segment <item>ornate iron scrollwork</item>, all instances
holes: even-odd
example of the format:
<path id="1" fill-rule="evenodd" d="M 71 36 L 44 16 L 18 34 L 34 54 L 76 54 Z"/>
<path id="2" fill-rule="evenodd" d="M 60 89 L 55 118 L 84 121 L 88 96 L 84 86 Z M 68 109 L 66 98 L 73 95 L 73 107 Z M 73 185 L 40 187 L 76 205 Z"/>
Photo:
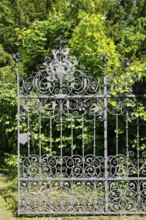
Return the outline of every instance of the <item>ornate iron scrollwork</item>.
<path id="1" fill-rule="evenodd" d="M 129 214 L 136 213 L 142 214 L 146 213 L 146 151 L 140 149 L 140 118 L 135 115 L 137 105 L 136 100 L 136 96 L 130 86 L 130 81 L 126 78 L 128 85 L 126 89 L 121 82 L 118 90 L 117 87 L 118 78 L 111 79 L 106 76 L 106 68 L 102 77 L 98 80 L 93 76 L 86 73 L 82 70 L 78 70 L 78 62 L 74 56 L 69 56 L 69 48 L 61 50 L 52 50 L 53 58 L 46 57 L 43 63 L 37 66 L 37 71 L 26 79 L 19 78 L 17 71 L 18 95 L 18 157 L 19 161 L 18 190 L 19 195 L 18 208 L 19 214 L 86 214 L 118 214 L 125 213 Z M 21 56 L 17 53 L 14 57 L 17 67 Z M 102 57 L 105 68 L 108 59 L 105 53 Z M 133 140 L 129 142 L 129 132 L 132 131 Z M 129 60 L 125 60 L 123 64 L 128 65 Z M 119 147 L 122 143 L 122 149 Z"/>

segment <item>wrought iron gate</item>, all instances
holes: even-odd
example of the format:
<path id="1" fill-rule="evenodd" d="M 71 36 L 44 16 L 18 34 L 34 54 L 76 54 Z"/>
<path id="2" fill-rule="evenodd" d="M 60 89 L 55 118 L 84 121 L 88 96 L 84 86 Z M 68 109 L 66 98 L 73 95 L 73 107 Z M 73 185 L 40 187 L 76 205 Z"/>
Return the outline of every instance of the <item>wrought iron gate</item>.
<path id="1" fill-rule="evenodd" d="M 144 143 L 144 137 L 146 133 L 145 126 L 143 119 L 135 116 L 138 101 L 143 99 L 140 94 L 135 95 L 134 91 L 121 93 L 116 92 L 116 85 L 121 83 L 114 78 L 115 83 L 111 82 L 106 75 L 106 55 L 103 58 L 105 68 L 103 76 L 98 80 L 91 75 L 86 74 L 82 71 L 77 69 L 77 62 L 75 57 L 68 57 L 68 49 L 62 50 L 53 50 L 53 59 L 46 57 L 42 65 L 37 66 L 37 71 L 25 80 L 19 77 L 18 70 L 19 55 L 15 55 L 17 76 L 18 108 L 18 157 L 19 161 L 18 168 L 18 214 L 80 214 L 84 215 L 91 214 L 118 214 L 124 213 L 131 214 L 135 213 L 146 214 L 146 151 Z M 126 84 L 130 84 L 130 79 L 127 78 Z"/>

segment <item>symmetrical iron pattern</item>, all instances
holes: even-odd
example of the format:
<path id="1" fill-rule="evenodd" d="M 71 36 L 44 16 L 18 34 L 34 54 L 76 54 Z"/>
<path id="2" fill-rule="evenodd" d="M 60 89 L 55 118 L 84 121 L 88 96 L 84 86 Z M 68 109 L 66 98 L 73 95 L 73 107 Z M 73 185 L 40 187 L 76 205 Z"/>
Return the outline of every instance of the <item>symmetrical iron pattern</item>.
<path id="1" fill-rule="evenodd" d="M 113 95 L 112 91 L 115 91 L 114 84 L 106 77 L 106 65 L 107 59 L 105 54 L 103 58 L 105 68 L 103 76 L 98 80 L 94 77 L 83 72 L 77 69 L 78 62 L 75 57 L 68 57 L 69 49 L 62 50 L 53 50 L 53 59 L 46 57 L 42 65 L 37 66 L 37 71 L 25 80 L 19 77 L 18 70 L 19 53 L 14 57 L 16 61 L 18 104 L 18 208 L 18 213 L 31 215 L 40 214 L 119 214 L 124 213 L 131 214 L 135 213 L 146 214 L 146 150 L 141 148 L 141 138 L 140 134 L 143 124 L 143 119 L 137 118 L 134 114 L 137 104 L 136 100 L 137 96 L 130 89 L 128 93 Z M 133 144 L 131 139 L 133 134 Z M 110 123 L 115 126 L 111 127 Z"/>

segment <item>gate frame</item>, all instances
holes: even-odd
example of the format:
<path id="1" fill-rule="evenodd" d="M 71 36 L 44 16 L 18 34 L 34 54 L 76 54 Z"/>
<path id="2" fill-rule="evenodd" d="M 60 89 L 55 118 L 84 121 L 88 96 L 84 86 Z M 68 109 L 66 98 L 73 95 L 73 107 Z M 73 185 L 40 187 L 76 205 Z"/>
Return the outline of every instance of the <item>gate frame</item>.
<path id="1" fill-rule="evenodd" d="M 146 211 L 131 212 L 127 211 L 121 212 L 122 211 L 114 212 L 108 211 L 109 201 L 109 195 L 108 182 L 113 180 L 117 182 L 122 181 L 121 177 L 112 178 L 108 177 L 108 145 L 107 128 L 108 102 L 108 98 L 109 100 L 112 96 L 108 94 L 107 89 L 107 81 L 106 68 L 106 64 L 108 60 L 107 56 L 104 53 L 102 60 L 104 63 L 104 73 L 103 77 L 104 85 L 103 93 L 101 96 L 100 94 L 94 95 L 94 98 L 103 98 L 103 104 L 104 102 L 103 110 L 104 108 L 103 114 L 104 120 L 104 174 L 105 174 L 104 178 L 100 178 L 96 179 L 95 177 L 95 180 L 104 182 L 104 191 L 105 189 L 104 198 L 104 203 L 105 205 L 104 212 L 85 212 L 85 214 L 86 215 L 118 215 L 122 213 L 125 214 L 146 214 Z M 24 134 L 22 138 L 21 136 L 20 129 L 20 103 L 21 99 L 25 99 L 29 98 L 31 99 L 35 98 L 42 99 L 48 97 L 46 96 L 39 96 L 31 97 L 25 96 L 20 94 L 20 78 L 18 70 L 18 64 L 20 60 L 20 56 L 18 52 L 15 56 L 14 54 L 14 59 L 16 63 L 17 87 L 17 101 L 18 133 L 18 159 L 20 158 L 20 143 L 24 142 L 25 144 L 27 138 Z M 127 177 L 123 179 L 128 182 L 129 180 L 133 181 L 135 180 L 138 184 L 138 191 L 136 196 L 138 200 L 139 203 L 140 201 L 140 181 L 144 181 L 145 184 L 146 182 L 146 176 L 144 177 L 140 177 L 140 172 L 139 174 L 140 169 L 139 167 L 140 159 L 139 148 L 137 151 L 137 155 L 138 173 L 137 177 L 131 177 L 127 176 Z M 50 214 L 48 213 L 36 213 L 38 212 L 30 213 L 22 213 L 20 210 L 20 205 L 21 207 L 20 200 L 21 202 L 20 194 L 21 196 L 20 187 L 20 182 L 22 178 L 20 176 L 20 164 L 18 160 L 18 213 L 20 215 L 26 214 L 30 215 L 41 214 Z M 126 137 L 127 159 L 127 165 L 129 162 L 129 157 L 128 130 L 128 111 L 126 111 Z M 127 94 L 123 96 L 125 97 L 123 98 L 129 98 L 146 97 L 146 94 L 141 95 Z M 74 212 L 58 212 L 58 214 L 62 214 L 83 215 L 84 213 Z M 139 122 L 137 118 L 137 143 L 139 146 Z M 118 127 L 118 123 L 117 114 L 116 117 L 116 130 Z M 116 142 L 118 139 L 118 133 L 116 133 Z M 118 150 L 115 151 L 118 153 Z M 30 150 L 29 148 L 29 152 L 30 154 Z M 145 155 L 146 151 L 144 151 Z M 30 181 L 30 179 L 27 180 Z M 145 194 L 145 189 L 144 192 Z"/>

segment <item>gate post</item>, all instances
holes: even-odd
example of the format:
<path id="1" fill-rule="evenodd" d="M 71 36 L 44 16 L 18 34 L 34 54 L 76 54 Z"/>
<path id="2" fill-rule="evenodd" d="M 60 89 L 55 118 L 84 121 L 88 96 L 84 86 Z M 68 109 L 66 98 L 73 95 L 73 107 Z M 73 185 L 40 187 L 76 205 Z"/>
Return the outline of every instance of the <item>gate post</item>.
<path id="1" fill-rule="evenodd" d="M 109 211 L 108 210 L 108 182 L 107 177 L 108 179 L 107 161 L 108 154 L 107 147 L 107 85 L 106 68 L 106 63 L 108 60 L 108 56 L 107 58 L 106 54 L 103 54 L 102 60 L 104 63 L 104 166 L 105 172 L 104 170 L 105 180 L 105 212 Z"/>
<path id="2" fill-rule="evenodd" d="M 20 199 L 20 181 L 19 183 L 20 173 L 19 163 L 20 157 L 20 139 L 19 141 L 20 137 L 20 120 L 19 122 L 20 118 L 20 101 L 19 97 L 20 93 L 20 86 L 19 84 L 20 80 L 19 75 L 18 64 L 21 59 L 20 55 L 18 52 L 15 54 L 13 54 L 13 58 L 16 65 L 16 72 L 17 88 L 17 151 L 18 161 L 17 165 L 18 175 L 18 215 L 19 215 Z"/>

